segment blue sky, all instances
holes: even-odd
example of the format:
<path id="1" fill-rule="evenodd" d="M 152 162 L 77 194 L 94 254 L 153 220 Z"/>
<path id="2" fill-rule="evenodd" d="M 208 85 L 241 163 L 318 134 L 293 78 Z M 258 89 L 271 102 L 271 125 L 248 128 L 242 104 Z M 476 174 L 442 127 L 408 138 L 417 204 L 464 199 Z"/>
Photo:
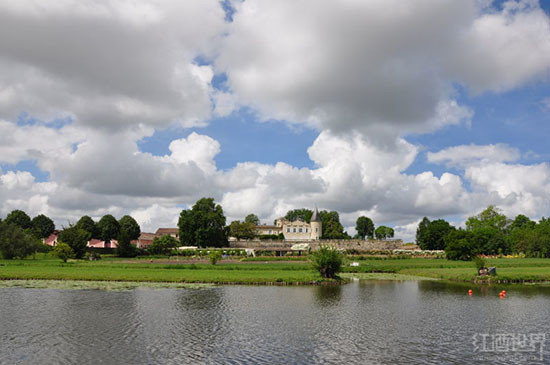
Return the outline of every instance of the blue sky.
<path id="1" fill-rule="evenodd" d="M 310 207 L 339 211 L 343 223 L 352 234 L 356 217 L 366 214 L 378 223 L 393 226 L 401 237 L 410 240 L 421 217 L 445 218 L 458 225 L 491 203 L 510 216 L 523 213 L 536 219 L 549 214 L 550 174 L 548 145 L 550 102 L 550 1 L 475 1 L 351 1 L 346 3 L 236 1 L 141 2 L 91 1 L 84 6 L 72 0 L 60 7 L 26 1 L 0 5 L 0 31 L 11 36 L 0 39 L 0 217 L 15 209 L 51 215 L 59 225 L 85 214 L 98 217 L 106 213 L 134 215 L 146 230 L 175 224 L 178 212 L 203 196 L 213 196 L 223 207 L 230 221 L 254 213 L 267 222 L 293 208 Z"/>

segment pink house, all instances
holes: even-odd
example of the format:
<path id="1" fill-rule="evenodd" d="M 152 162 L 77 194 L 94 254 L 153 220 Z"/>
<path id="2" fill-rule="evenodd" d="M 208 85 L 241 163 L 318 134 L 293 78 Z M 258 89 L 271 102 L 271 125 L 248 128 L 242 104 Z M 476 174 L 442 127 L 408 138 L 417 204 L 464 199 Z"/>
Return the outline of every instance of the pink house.
<path id="1" fill-rule="evenodd" d="M 101 240 L 97 239 L 92 239 L 87 243 L 87 247 L 94 248 L 116 248 L 118 243 L 116 240 L 111 240 L 111 242 L 107 243 Z M 59 231 L 55 230 L 51 235 L 43 240 L 44 244 L 45 244 L 49 246 L 56 246 L 58 242 Z"/>

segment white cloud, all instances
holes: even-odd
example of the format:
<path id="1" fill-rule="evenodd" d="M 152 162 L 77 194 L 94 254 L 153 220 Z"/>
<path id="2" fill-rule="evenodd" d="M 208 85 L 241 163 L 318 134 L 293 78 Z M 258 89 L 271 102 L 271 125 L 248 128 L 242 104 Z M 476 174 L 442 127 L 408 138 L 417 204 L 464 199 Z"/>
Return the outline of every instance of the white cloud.
<path id="1" fill-rule="evenodd" d="M 214 72 L 210 66 L 195 65 L 195 57 L 211 53 L 225 26 L 223 10 L 218 1 L 193 0 L 184 2 L 167 0 L 154 2 L 116 1 L 64 1 L 53 4 L 30 0 L 0 3 L 0 117 L 14 119 L 21 111 L 46 120 L 67 115 L 85 125 L 115 129 L 138 123 L 160 126 L 178 123 L 184 126 L 204 125 L 212 110 L 210 82 Z"/>
<path id="2" fill-rule="evenodd" d="M 437 152 L 427 152 L 427 158 L 428 162 L 441 164 L 442 162 L 448 166 L 462 167 L 476 163 L 499 162 L 513 162 L 519 160 L 521 156 L 520 152 L 517 148 L 513 148 L 503 144 L 481 145 L 464 145 L 449 147 Z"/>

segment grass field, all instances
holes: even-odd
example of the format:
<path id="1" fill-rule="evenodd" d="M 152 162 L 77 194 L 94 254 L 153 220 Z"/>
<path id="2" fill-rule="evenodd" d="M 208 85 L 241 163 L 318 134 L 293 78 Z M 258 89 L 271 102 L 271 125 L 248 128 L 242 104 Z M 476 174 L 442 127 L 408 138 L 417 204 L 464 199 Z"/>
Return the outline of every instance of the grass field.
<path id="1" fill-rule="evenodd" d="M 306 284 L 323 282 L 320 275 L 312 269 L 310 263 L 302 259 L 278 261 L 271 258 L 260 258 L 238 261 L 234 260 L 223 260 L 218 266 L 205 263 L 183 263 L 177 260 L 169 261 L 167 257 L 155 259 L 151 264 L 150 259 L 122 259 L 108 256 L 99 261 L 73 261 L 63 264 L 57 259 L 39 254 L 36 259 L 29 258 L 24 260 L 0 260 L 0 279 L 41 280 L 125 281 L 130 282 L 187 283 L 292 284 Z M 450 261 L 442 259 L 420 258 L 397 259 L 393 258 L 374 258 L 358 260 L 359 266 L 351 267 L 349 263 L 356 260 L 352 257 L 347 260 L 342 278 L 378 279 L 383 280 L 438 279 L 468 282 L 481 280 L 476 276 L 476 270 L 472 262 Z M 488 259 L 488 266 L 496 266 L 498 276 L 482 278 L 494 282 L 541 282 L 550 281 L 550 259 L 506 258 Z"/>

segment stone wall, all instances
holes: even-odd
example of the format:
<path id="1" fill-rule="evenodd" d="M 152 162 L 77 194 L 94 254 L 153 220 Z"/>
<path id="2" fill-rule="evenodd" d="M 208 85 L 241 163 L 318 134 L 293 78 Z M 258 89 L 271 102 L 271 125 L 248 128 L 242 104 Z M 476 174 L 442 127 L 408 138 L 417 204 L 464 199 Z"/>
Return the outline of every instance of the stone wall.
<path id="1" fill-rule="evenodd" d="M 401 249 L 403 244 L 402 240 L 359 240 L 353 239 L 351 240 L 336 240 L 302 241 L 262 240 L 230 241 L 230 247 L 235 248 L 265 249 L 264 250 L 279 248 L 290 249 L 294 244 L 305 243 L 309 244 L 312 250 L 316 250 L 321 245 L 330 246 L 345 250 L 354 249 L 360 251 L 383 250 Z"/>

